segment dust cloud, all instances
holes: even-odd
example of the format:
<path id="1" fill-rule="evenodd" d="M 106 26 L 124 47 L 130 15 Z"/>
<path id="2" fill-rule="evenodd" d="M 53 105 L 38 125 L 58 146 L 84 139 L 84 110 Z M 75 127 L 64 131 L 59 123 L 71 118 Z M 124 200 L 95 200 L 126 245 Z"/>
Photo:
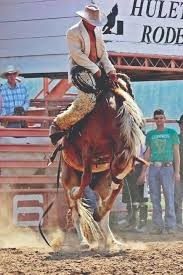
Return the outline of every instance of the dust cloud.
<path id="1" fill-rule="evenodd" d="M 47 251 L 52 251 L 54 250 L 62 247 L 64 240 L 64 233 L 59 229 L 54 227 L 49 229 L 45 234 L 46 237 L 53 246 L 54 247 L 50 248 L 49 247 L 43 239 L 37 228 L 26 227 L 22 227 L 15 225 L 13 225 L 12 220 L 12 214 L 10 214 L 11 209 L 10 208 L 10 202 L 8 197 L 6 196 L 3 201 L 0 208 L 0 248 L 33 248 L 41 250 L 43 249 Z"/>

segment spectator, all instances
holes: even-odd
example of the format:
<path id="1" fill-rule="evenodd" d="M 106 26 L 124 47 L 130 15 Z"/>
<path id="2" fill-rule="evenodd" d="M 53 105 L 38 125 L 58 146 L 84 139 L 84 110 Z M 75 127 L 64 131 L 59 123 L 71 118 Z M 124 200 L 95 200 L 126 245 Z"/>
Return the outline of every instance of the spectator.
<path id="1" fill-rule="evenodd" d="M 180 140 L 180 145 L 179 149 L 180 153 L 180 184 L 176 184 L 175 187 L 175 212 L 176 216 L 177 228 L 179 230 L 183 230 L 182 217 L 182 209 L 183 191 L 183 113 L 178 121 L 177 119 L 177 123 L 179 124 L 180 130 L 179 138 Z"/>
<path id="2" fill-rule="evenodd" d="M 127 219 L 127 225 L 126 229 L 141 233 L 144 233 L 146 229 L 147 218 L 148 214 L 148 208 L 147 201 L 148 203 L 147 192 L 147 187 L 146 182 L 140 182 L 139 179 L 142 169 L 142 164 L 140 163 L 136 163 L 135 166 L 134 170 L 127 175 L 125 183 L 123 190 L 122 201 L 123 202 L 127 204 L 127 210 L 128 214 Z M 139 212 L 139 220 L 138 217 L 138 210 Z"/>
<path id="3" fill-rule="evenodd" d="M 145 153 L 144 157 L 148 162 L 150 159 L 150 163 L 148 179 L 151 199 L 153 208 L 153 226 L 152 234 L 159 234 L 163 233 L 164 229 L 170 234 L 175 233 L 176 225 L 176 221 L 174 203 L 174 184 L 180 181 L 180 164 L 179 143 L 179 139 L 177 134 L 175 130 L 169 128 L 165 128 L 165 120 L 166 120 L 164 112 L 162 109 L 154 110 L 154 118 L 156 125 L 156 129 L 148 132 L 146 138 L 146 143 L 147 149 Z M 165 202 L 165 223 L 163 223 L 162 215 L 161 198 L 161 186 L 162 186 Z M 144 166 L 141 173 L 140 177 L 140 181 L 144 181 L 146 167 Z"/>
<path id="4" fill-rule="evenodd" d="M 0 114 L 5 116 L 12 115 L 24 115 L 24 112 L 28 109 L 29 105 L 28 93 L 26 87 L 18 80 L 17 82 L 17 79 L 19 72 L 14 66 L 10 65 L 9 65 L 2 74 L 1 77 L 7 79 L 7 82 L 0 87 L 1 107 Z M 25 122 L 21 123 L 20 121 L 18 122 L 7 122 L 7 123 L 6 127 L 11 128 L 20 128 L 24 126 Z"/>

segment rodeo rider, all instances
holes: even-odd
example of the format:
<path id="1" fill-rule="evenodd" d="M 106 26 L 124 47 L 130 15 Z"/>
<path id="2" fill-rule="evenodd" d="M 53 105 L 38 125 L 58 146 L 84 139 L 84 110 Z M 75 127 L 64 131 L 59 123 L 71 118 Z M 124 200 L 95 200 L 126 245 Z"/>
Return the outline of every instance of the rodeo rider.
<path id="1" fill-rule="evenodd" d="M 96 80 L 100 79 L 102 75 L 101 68 L 103 69 L 111 81 L 116 82 L 117 80 L 116 71 L 109 59 L 108 56 L 103 39 L 101 27 L 106 23 L 107 19 L 106 15 L 102 12 L 99 9 L 96 5 L 91 4 L 86 6 L 84 10 L 75 13 L 81 17 L 81 21 L 70 28 L 67 33 L 67 38 L 69 53 L 69 66 L 70 64 L 69 80 L 71 81 L 73 67 L 77 66 L 81 66 L 89 70 L 93 75 Z M 50 137 L 53 144 L 55 145 L 60 138 L 64 136 L 69 129 L 71 127 L 93 110 L 96 103 L 96 95 L 93 93 L 85 93 L 84 91 L 78 90 L 78 95 L 77 97 L 70 107 L 61 114 L 58 114 L 54 120 L 50 128 Z"/>

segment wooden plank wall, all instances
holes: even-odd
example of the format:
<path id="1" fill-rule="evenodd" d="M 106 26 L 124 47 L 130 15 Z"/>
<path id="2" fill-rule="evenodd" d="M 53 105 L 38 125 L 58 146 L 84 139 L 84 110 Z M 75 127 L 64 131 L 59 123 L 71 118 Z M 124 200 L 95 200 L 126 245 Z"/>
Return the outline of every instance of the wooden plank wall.
<path id="1" fill-rule="evenodd" d="M 25 227 L 29 226 L 38 229 L 39 221 L 48 205 L 53 199 L 56 193 L 57 178 L 56 178 L 58 163 L 57 159 L 51 166 L 47 167 L 49 156 L 54 148 L 51 144 L 48 138 L 48 129 L 34 129 L 30 128 L 22 129 L 13 129 L 1 128 L 0 131 L 0 193 L 0 219 L 2 223 L 7 223 L 8 226 L 16 226 Z M 52 208 L 44 219 L 43 224 L 44 228 L 59 226 L 65 229 L 66 221 L 67 205 L 65 199 L 63 189 L 60 183 L 57 199 Z M 38 119 L 51 119 L 42 117 Z M 6 215 L 3 213 L 5 208 Z M 27 117 L 27 120 L 32 119 Z"/>
<path id="2" fill-rule="evenodd" d="M 65 35 L 66 35 L 66 30 L 78 20 L 76 16 L 75 11 L 82 8 L 89 1 L 83 0 L 78 1 L 72 0 L 68 0 L 66 5 L 63 0 L 44 0 L 40 1 L 34 0 L 29 1 L 27 0 L 23 1 L 17 0 L 0 0 L 0 69 L 1 72 L 6 64 L 14 64 L 18 65 L 22 73 L 33 73 L 56 72 L 67 72 L 67 51 Z"/>

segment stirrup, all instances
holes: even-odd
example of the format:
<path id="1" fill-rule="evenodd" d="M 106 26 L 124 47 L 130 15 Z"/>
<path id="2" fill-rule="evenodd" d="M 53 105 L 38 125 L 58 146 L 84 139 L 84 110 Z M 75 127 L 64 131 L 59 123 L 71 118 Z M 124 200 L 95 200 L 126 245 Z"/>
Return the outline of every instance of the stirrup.
<path id="1" fill-rule="evenodd" d="M 50 135 L 49 136 L 53 145 L 56 145 L 59 140 L 66 135 L 66 132 L 64 131 L 58 131 L 60 132 L 56 132 Z"/>
<path id="2" fill-rule="evenodd" d="M 56 145 L 59 140 L 64 136 L 66 135 L 67 131 L 63 130 L 61 130 L 57 124 L 53 122 L 50 127 L 49 132 L 49 136 L 53 145 Z"/>

